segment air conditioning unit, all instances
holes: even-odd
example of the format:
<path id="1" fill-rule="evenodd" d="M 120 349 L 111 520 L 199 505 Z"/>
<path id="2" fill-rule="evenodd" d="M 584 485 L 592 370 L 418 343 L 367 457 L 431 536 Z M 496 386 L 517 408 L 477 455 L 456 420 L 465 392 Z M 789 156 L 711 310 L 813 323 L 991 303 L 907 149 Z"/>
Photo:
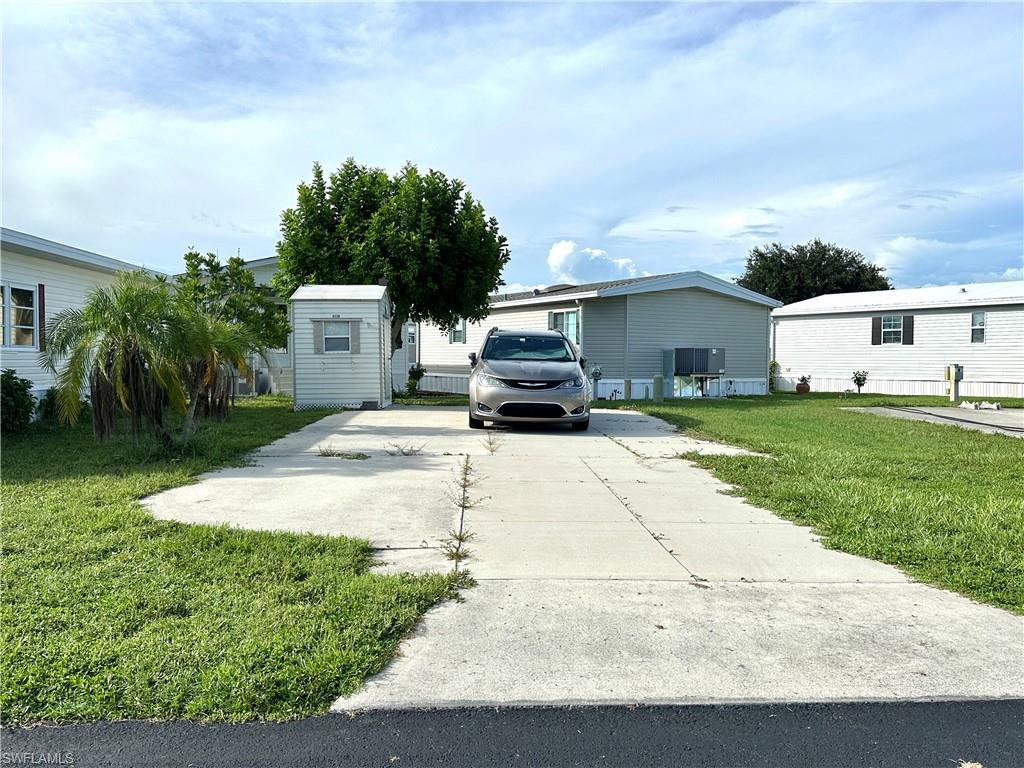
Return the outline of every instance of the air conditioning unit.
<path id="1" fill-rule="evenodd" d="M 679 348 L 664 350 L 664 376 L 721 376 L 725 374 L 725 347 L 708 347 L 706 348 Z"/>

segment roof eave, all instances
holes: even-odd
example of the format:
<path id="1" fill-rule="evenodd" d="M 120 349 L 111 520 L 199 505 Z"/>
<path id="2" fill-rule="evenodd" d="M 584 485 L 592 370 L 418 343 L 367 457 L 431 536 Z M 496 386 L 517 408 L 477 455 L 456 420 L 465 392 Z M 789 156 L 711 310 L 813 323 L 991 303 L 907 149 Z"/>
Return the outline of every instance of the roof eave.
<path id="1" fill-rule="evenodd" d="M 776 300 L 700 271 L 692 271 L 645 282 L 612 287 L 598 291 L 599 297 L 609 297 L 641 293 L 690 288 L 699 288 L 774 308 L 781 307 L 783 303 Z"/>
<path id="2" fill-rule="evenodd" d="M 789 311 L 773 312 L 775 317 L 787 317 L 821 315 L 878 313 L 883 312 L 910 311 L 932 309 L 954 309 L 960 307 L 970 307 L 1004 305 L 1024 305 L 1024 296 L 1014 297 L 974 298 L 970 300 L 951 302 L 933 302 L 927 303 L 921 302 L 871 306 L 863 306 L 836 308 L 824 308 Z"/>
<path id="3" fill-rule="evenodd" d="M 26 255 L 45 258 L 72 266 L 84 266 L 100 271 L 111 273 L 126 271 L 142 271 L 155 276 L 170 277 L 170 275 L 147 267 L 126 262 L 11 229 L 3 228 L 0 232 L 0 240 L 6 248 Z"/>

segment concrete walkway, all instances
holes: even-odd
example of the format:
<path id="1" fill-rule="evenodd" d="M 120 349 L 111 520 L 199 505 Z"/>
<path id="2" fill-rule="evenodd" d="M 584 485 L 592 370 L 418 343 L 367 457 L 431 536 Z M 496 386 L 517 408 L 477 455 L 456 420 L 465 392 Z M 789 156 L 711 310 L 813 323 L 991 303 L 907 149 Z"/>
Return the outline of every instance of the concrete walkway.
<path id="1" fill-rule="evenodd" d="M 850 409 L 889 417 L 921 421 L 994 434 L 1000 434 L 1024 439 L 1024 409 L 976 410 L 952 407 L 856 407 Z"/>
<path id="2" fill-rule="evenodd" d="M 442 706 L 473 704 L 874 700 L 1024 696 L 1024 619 L 909 580 L 895 568 L 821 547 L 811 532 L 744 503 L 708 473 L 674 456 L 689 451 L 741 453 L 738 449 L 686 438 L 659 420 L 625 411 L 595 412 L 588 433 L 548 429 L 470 431 L 463 408 L 396 409 L 336 414 L 262 449 L 252 467 L 225 470 L 146 500 L 154 515 L 186 521 L 364 536 L 372 540 L 388 570 L 446 568 L 438 543 L 457 522 L 457 512 L 447 497 L 458 463 L 469 454 L 482 502 L 467 515 L 467 528 L 475 534 L 469 568 L 479 583 L 459 602 L 448 602 L 429 612 L 390 666 L 352 697 L 337 701 L 336 709 Z M 319 454 L 367 454 L 364 460 Z"/>

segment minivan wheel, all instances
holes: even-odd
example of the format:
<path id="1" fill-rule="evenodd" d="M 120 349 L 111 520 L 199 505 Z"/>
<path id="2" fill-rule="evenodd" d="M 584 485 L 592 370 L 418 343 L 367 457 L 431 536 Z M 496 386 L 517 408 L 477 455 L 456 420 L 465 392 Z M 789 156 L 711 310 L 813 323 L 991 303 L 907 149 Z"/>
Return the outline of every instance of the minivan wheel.
<path id="1" fill-rule="evenodd" d="M 469 418 L 469 427 L 472 429 L 484 429 L 484 420 L 473 417 L 470 413 Z"/>
<path id="2" fill-rule="evenodd" d="M 573 431 L 586 431 L 589 426 L 589 417 L 587 420 L 579 422 L 573 422 L 571 425 Z"/>

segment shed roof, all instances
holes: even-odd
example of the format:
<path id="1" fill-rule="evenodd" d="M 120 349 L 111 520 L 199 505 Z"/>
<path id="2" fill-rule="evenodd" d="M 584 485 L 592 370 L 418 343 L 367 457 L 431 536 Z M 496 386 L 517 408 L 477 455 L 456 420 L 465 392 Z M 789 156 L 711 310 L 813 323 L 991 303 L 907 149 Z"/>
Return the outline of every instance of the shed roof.
<path id="1" fill-rule="evenodd" d="M 904 289 L 847 293 L 829 294 L 786 305 L 774 311 L 773 316 L 787 316 L 915 309 L 1024 303 L 1024 281 L 1011 281 L 965 284 Z"/>
<path id="2" fill-rule="evenodd" d="M 772 307 L 781 307 L 781 302 L 701 271 L 689 271 L 658 275 L 651 275 L 575 285 L 557 285 L 539 290 L 496 295 L 491 298 L 491 306 L 516 306 L 524 304 L 536 304 L 584 298 L 598 298 L 686 288 L 697 288 Z"/>
<path id="3" fill-rule="evenodd" d="M 375 301 L 385 297 L 387 287 L 379 285 L 305 285 L 298 288 L 290 297 L 291 301 L 310 300 L 358 300 Z"/>

